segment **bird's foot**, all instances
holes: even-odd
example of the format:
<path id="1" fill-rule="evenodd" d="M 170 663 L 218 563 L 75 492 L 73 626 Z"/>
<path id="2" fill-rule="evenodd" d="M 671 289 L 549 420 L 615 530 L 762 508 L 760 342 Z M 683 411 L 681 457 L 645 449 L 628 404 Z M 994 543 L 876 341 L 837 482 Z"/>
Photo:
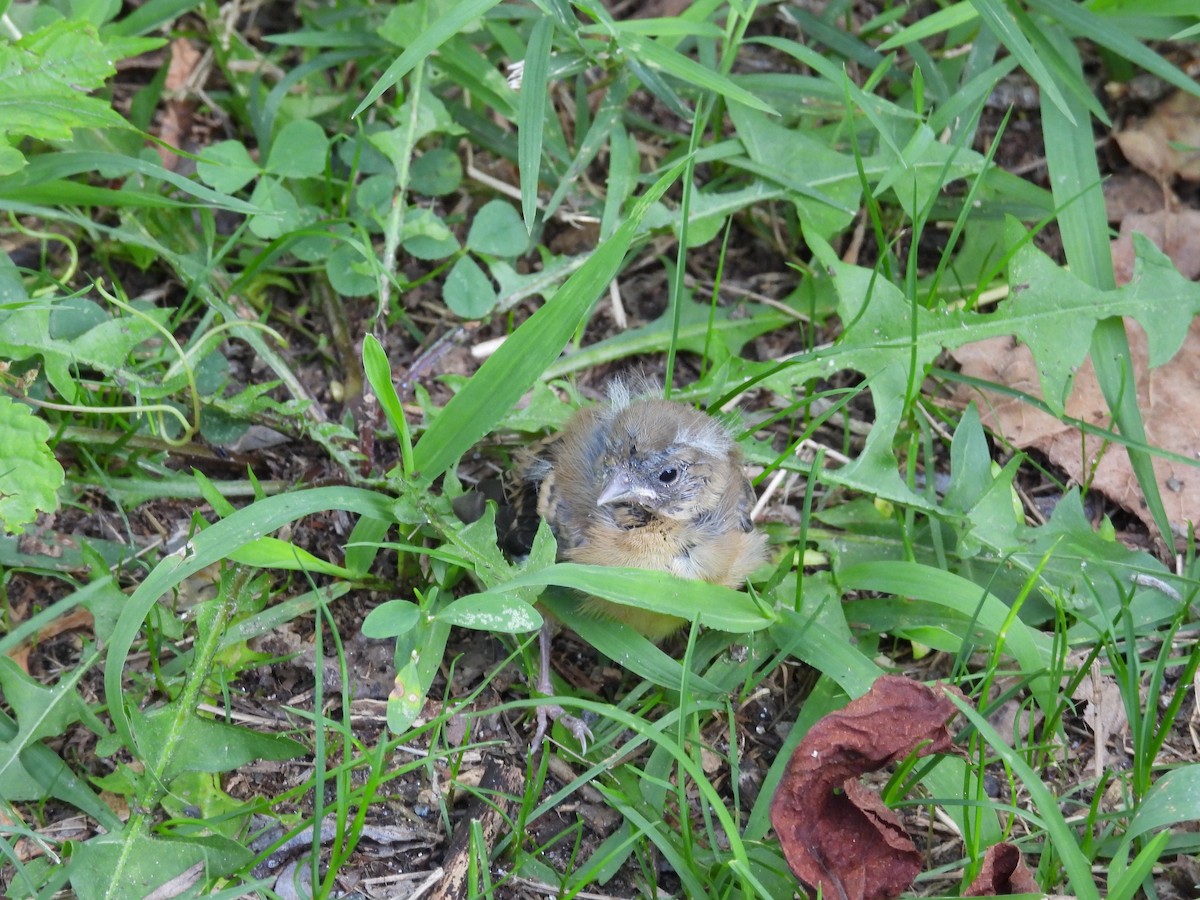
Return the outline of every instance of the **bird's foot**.
<path id="1" fill-rule="evenodd" d="M 542 747 L 551 722 L 556 721 L 568 729 L 580 744 L 580 753 L 586 753 L 587 745 L 589 741 L 593 740 L 593 734 L 587 725 L 579 718 L 569 714 L 560 706 L 556 704 L 544 704 L 537 707 L 537 712 L 536 716 L 537 726 L 530 748 L 530 754 L 536 754 Z"/>

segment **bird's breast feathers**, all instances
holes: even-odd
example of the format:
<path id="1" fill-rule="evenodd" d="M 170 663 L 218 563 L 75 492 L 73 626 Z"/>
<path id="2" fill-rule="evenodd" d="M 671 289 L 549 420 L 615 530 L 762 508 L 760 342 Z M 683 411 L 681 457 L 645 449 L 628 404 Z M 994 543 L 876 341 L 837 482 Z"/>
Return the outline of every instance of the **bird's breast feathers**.
<path id="1" fill-rule="evenodd" d="M 765 537 L 756 531 L 745 532 L 738 528 L 717 531 L 694 524 L 648 516 L 647 523 L 638 527 L 622 528 L 607 517 L 595 519 L 585 528 L 580 543 L 564 550 L 564 556 L 571 561 L 588 564 L 633 567 L 671 572 L 680 577 L 739 587 L 764 556 Z"/>

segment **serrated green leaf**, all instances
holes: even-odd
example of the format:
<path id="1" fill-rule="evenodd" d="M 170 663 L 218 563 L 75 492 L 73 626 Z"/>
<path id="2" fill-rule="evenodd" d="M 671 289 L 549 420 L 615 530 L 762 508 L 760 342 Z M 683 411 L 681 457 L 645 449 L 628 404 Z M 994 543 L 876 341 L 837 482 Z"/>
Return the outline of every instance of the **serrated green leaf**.
<path id="1" fill-rule="evenodd" d="M 890 160 L 886 172 L 874 186 L 874 196 L 881 196 L 885 190 L 893 190 L 907 216 L 916 219 L 951 183 L 980 174 L 984 167 L 984 158 L 973 150 L 944 143 L 923 123 L 917 126 L 894 159 L 886 154 L 879 154 Z"/>
<path id="2" fill-rule="evenodd" d="M 66 141 L 71 139 L 74 128 L 132 128 L 130 124 L 106 103 L 93 97 L 56 91 L 33 91 L 20 95 L 9 94 L 7 90 L 0 98 L 0 134 L 16 137 L 26 137 L 49 141 Z"/>
<path id="3" fill-rule="evenodd" d="M 68 873 L 77 898 L 85 900 L 139 900 L 196 865 L 203 864 L 207 877 L 215 878 L 246 865 L 254 854 L 242 844 L 218 835 L 191 835 L 185 838 L 164 839 L 147 835 L 132 829 L 118 829 L 75 845 L 68 866 Z M 119 883 L 113 883 L 112 874 L 120 864 L 124 865 L 123 876 Z"/>
<path id="4" fill-rule="evenodd" d="M 781 185 L 788 190 L 802 220 L 824 236 L 831 235 L 845 228 L 855 215 L 861 198 L 862 186 L 853 157 L 839 153 L 821 141 L 799 129 L 789 128 L 755 110 L 732 103 L 728 110 L 738 130 L 738 135 L 753 166 L 733 162 Z"/>
<path id="5" fill-rule="evenodd" d="M 0 310 L 0 356 L 15 360 L 22 360 L 37 356 L 43 358 L 47 379 L 67 402 L 78 402 L 79 388 L 74 373 L 77 368 L 91 368 L 110 375 L 120 374 L 127 384 L 140 386 L 146 381 L 128 366 L 128 355 L 140 344 L 159 334 L 154 324 L 155 319 L 164 320 L 167 310 L 146 311 L 142 316 L 124 316 L 114 317 L 88 330 L 74 340 L 56 340 L 50 333 L 51 306 L 39 305 L 8 311 Z"/>
<path id="6" fill-rule="evenodd" d="M 533 544 L 523 565 L 524 571 L 533 571 L 553 565 L 557 558 L 557 543 L 551 527 L 545 519 L 541 517 L 535 534 Z M 545 388 L 544 384 L 540 387 Z"/>
<path id="7" fill-rule="evenodd" d="M 213 406 L 203 406 L 200 412 L 199 423 L 199 430 L 202 437 L 209 443 L 215 446 L 229 446 L 234 444 L 246 434 L 250 426 L 248 421 L 230 415 L 220 408 Z"/>
<path id="8" fill-rule="evenodd" d="M 1200 312 L 1200 285 L 1185 280 L 1166 257 L 1141 235 L 1134 236 L 1137 259 L 1134 278 L 1128 285 L 1112 291 L 1098 291 L 1052 261 L 1026 240 L 1023 227 L 1012 221 L 1006 235 L 1008 246 L 1021 246 L 1010 262 L 1009 278 L 1014 298 L 989 315 L 914 307 L 895 286 L 877 277 L 870 270 L 844 264 L 825 241 L 812 234 L 808 243 L 823 266 L 833 275 L 842 321 L 850 323 L 836 349 L 836 359 L 816 356 L 800 362 L 788 374 L 789 379 L 803 377 L 802 372 L 827 373 L 833 365 L 862 372 L 875 402 L 876 419 L 860 457 L 828 477 L 841 483 L 922 506 L 927 504 L 900 483 L 891 443 L 901 419 L 910 377 L 907 366 L 911 359 L 922 373 L 941 351 L 995 336 L 1014 336 L 1029 346 L 1035 358 L 1045 401 L 1057 414 L 1062 412 L 1073 374 L 1088 353 L 1092 334 L 1100 320 L 1133 316 L 1147 332 L 1152 363 L 1159 364 L 1175 354 L 1192 318 Z M 1163 296 L 1173 297 L 1173 303 L 1161 303 Z"/>
<path id="9" fill-rule="evenodd" d="M 155 760 L 170 745 L 171 760 L 162 777 L 168 783 L 182 772 L 224 772 L 234 770 L 255 760 L 286 760 L 304 754 L 308 749 L 297 741 L 278 735 L 259 733 L 243 727 L 200 717 L 191 711 L 182 715 L 175 702 L 144 714 L 134 713 L 135 733 L 142 759 Z"/>
<path id="10" fill-rule="evenodd" d="M 0 394 L 0 525 L 7 533 L 22 534 L 25 525 L 34 520 L 39 512 L 56 510 L 58 501 L 57 492 L 65 482 L 64 471 L 47 444 L 50 434 L 49 426 L 35 415 L 32 409 Z"/>
<path id="11" fill-rule="evenodd" d="M 133 127 L 106 102 L 87 96 L 87 92 L 100 87 L 115 73 L 114 62 L 126 55 L 133 55 L 162 44 L 160 40 L 128 39 L 102 40 L 93 25 L 78 18 L 57 20 L 13 43 L 0 43 L 0 82 L 5 86 L 0 95 L 0 136 L 30 137 L 42 140 L 70 140 L 74 128 L 128 128 Z M 10 172 L 19 169 L 14 148 L 8 147 L 3 166 Z"/>
<path id="12" fill-rule="evenodd" d="M 74 806 L 94 818 L 110 830 L 119 829 L 122 823 L 113 811 L 98 797 L 89 784 L 76 776 L 67 763 L 45 744 L 35 743 L 21 751 L 19 763 L 28 777 L 24 783 L 25 797 L 4 795 L 11 800 L 40 800 L 53 797 Z M 5 713 L 0 710 L 0 741 L 10 741 L 18 733 L 17 724 Z"/>
<path id="13" fill-rule="evenodd" d="M 75 340 L 88 331 L 109 320 L 106 310 L 98 304 L 84 297 L 77 296 L 64 298 L 55 304 L 49 320 L 49 334 L 52 339 L 68 341 Z"/>
<path id="14" fill-rule="evenodd" d="M 76 690 L 76 684 L 91 666 L 82 664 L 52 687 L 48 688 L 32 679 L 10 657 L 0 657 L 0 687 L 6 704 L 12 709 L 18 728 L 16 734 L 0 744 L 0 795 L 9 800 L 38 800 L 43 798 L 45 789 L 26 769 L 22 757 L 28 750 L 44 738 L 62 736 L 73 723 L 81 721 L 97 735 L 106 731 Z"/>
<path id="15" fill-rule="evenodd" d="M 19 39 L 16 43 L 0 45 L 0 78 L 13 93 L 37 92 L 55 88 L 77 91 L 97 89 L 116 72 L 112 52 L 100 38 L 96 28 L 90 23 L 76 19 L 59 19 Z"/>
<path id="16" fill-rule="evenodd" d="M 459 530 L 456 540 L 459 549 L 467 552 L 476 576 L 486 587 L 491 588 L 507 579 L 512 571 L 513 567 L 498 547 L 495 524 L 496 510 L 495 504 L 490 503 L 485 506 L 483 515 L 476 521 Z M 523 599 L 532 599 L 532 590 Z"/>

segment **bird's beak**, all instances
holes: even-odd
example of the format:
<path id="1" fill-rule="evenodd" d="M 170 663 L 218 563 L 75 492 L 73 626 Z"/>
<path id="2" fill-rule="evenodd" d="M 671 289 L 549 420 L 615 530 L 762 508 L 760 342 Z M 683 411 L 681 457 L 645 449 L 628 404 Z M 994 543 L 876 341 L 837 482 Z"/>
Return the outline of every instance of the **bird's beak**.
<path id="1" fill-rule="evenodd" d="M 652 490 L 637 484 L 629 473 L 619 471 L 610 478 L 603 488 L 597 499 L 597 506 L 634 502 L 639 503 L 651 502 L 657 500 L 657 493 Z"/>

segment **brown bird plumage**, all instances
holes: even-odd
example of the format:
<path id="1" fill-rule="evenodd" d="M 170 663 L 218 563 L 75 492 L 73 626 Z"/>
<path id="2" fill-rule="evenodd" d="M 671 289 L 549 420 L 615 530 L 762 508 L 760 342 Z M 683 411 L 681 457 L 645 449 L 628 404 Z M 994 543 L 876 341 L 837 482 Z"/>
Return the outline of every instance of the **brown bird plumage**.
<path id="1" fill-rule="evenodd" d="M 742 467 L 742 452 L 719 421 L 682 403 L 634 396 L 624 382 L 611 385 L 608 403 L 580 410 L 559 433 L 519 454 L 509 493 L 524 499 L 506 519 L 510 524 L 508 546 L 515 546 L 511 536 L 537 528 L 529 496 L 536 496 L 536 511 L 550 526 L 558 543 L 558 557 L 571 562 L 650 569 L 738 588 L 766 553 L 766 536 L 756 530 L 750 516 L 756 497 Z M 593 597 L 586 600 L 588 609 L 622 621 L 654 641 L 661 641 L 683 627 L 686 620 Z M 538 727 L 532 745 L 538 749 L 550 718 L 562 721 L 582 744 L 590 735 L 587 726 L 558 707 L 538 707 Z M 537 689 L 550 695 L 550 624 L 541 633 L 541 675 Z"/>
<path id="2" fill-rule="evenodd" d="M 719 421 L 686 405 L 661 399 L 634 398 L 620 382 L 610 390 L 610 403 L 580 410 L 559 434 L 519 455 L 515 474 L 519 482 L 537 491 L 537 513 L 549 523 L 558 542 L 560 558 L 578 563 L 623 566 L 667 571 L 685 577 L 738 588 L 764 557 L 765 539 L 750 520 L 755 494 L 743 471 L 741 451 Z M 654 640 L 661 640 L 684 624 L 680 619 L 592 598 L 589 607 L 626 622 Z"/>
<path id="3" fill-rule="evenodd" d="M 625 382 L 610 385 L 609 402 L 580 410 L 559 433 L 520 452 L 505 485 L 506 498 L 497 515 L 498 534 L 505 551 L 517 556 L 529 552 L 539 519 L 545 518 L 556 537 L 560 559 L 579 563 L 633 567 L 671 572 L 682 577 L 740 588 L 748 574 L 764 559 L 766 541 L 750 520 L 755 496 L 743 469 L 741 451 L 725 428 L 715 419 L 682 403 L 634 395 Z M 621 620 L 657 643 L 680 629 L 686 620 L 589 596 L 585 603 L 590 611 Z M 582 743 L 591 736 L 585 724 L 554 705 L 538 707 L 538 727 L 532 745 L 539 748 L 550 718 L 561 720 Z M 549 659 L 550 624 L 541 633 L 541 673 L 537 690 L 552 695 Z M 483 498 L 455 506 L 467 521 L 482 513 Z"/>

